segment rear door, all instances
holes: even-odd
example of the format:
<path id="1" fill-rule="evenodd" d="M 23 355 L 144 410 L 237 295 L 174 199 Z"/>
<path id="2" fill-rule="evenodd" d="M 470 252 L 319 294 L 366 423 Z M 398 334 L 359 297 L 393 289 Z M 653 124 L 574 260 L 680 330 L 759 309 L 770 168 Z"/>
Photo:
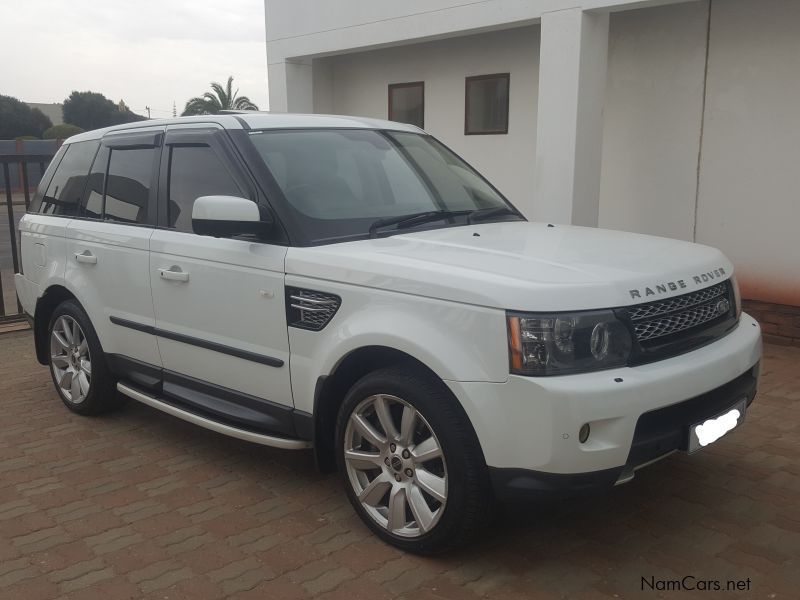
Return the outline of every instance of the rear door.
<path id="1" fill-rule="evenodd" d="M 149 245 L 157 216 L 157 199 L 156 194 L 160 154 L 164 131 L 163 127 L 105 136 L 96 155 L 77 215 L 67 227 L 67 279 L 75 289 L 97 332 L 113 370 L 144 387 L 154 388 L 158 387 L 161 362 L 156 339 L 152 332 L 155 321 L 149 275 Z"/>
<path id="2" fill-rule="evenodd" d="M 284 299 L 284 259 L 287 247 L 262 242 L 252 237 L 224 238 L 197 235 L 192 231 L 191 209 L 196 197 L 208 195 L 232 195 L 258 201 L 255 186 L 240 162 L 224 130 L 211 127 L 203 129 L 171 126 L 167 131 L 161 165 L 159 201 L 159 227 L 151 239 L 150 277 L 155 307 L 156 331 L 164 368 L 164 396 L 192 405 L 197 409 L 241 426 L 288 435 L 293 433 L 291 418 L 292 400 L 289 373 L 289 352 Z"/>

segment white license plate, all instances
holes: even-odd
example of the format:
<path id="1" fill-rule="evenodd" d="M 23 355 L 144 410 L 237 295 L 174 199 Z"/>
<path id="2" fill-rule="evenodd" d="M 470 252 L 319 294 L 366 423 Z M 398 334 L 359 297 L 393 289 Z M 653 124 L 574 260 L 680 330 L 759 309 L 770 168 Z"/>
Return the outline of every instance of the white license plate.
<path id="1" fill-rule="evenodd" d="M 716 441 L 732 430 L 739 426 L 744 420 L 747 404 L 747 398 L 745 397 L 738 401 L 730 408 L 715 417 L 706 420 L 702 422 L 693 424 L 690 428 L 688 452 L 692 453 Z"/>

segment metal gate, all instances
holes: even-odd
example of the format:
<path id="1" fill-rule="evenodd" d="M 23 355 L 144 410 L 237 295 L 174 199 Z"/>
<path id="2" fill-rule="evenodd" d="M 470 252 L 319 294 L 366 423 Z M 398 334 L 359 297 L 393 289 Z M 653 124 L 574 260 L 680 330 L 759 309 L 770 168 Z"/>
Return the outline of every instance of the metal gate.
<path id="1" fill-rule="evenodd" d="M 29 207 L 32 194 L 36 189 L 46 168 L 53 156 L 52 154 L 0 154 L 0 165 L 2 165 L 2 177 L 0 185 L 5 197 L 6 219 L 0 213 L 0 324 L 25 319 L 15 291 L 13 276 L 20 268 L 20 259 L 19 238 L 17 234 L 17 226 L 21 217 Z"/>

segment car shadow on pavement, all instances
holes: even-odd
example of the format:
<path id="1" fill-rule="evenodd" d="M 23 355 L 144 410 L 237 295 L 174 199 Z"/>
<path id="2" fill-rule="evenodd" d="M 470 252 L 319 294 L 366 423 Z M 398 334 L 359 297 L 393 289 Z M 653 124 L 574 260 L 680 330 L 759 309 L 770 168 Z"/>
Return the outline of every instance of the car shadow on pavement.
<path id="1" fill-rule="evenodd" d="M 745 509 L 751 505 L 751 499 L 732 496 L 731 474 L 721 475 L 730 464 L 730 455 L 708 452 L 692 457 L 674 455 L 638 473 L 634 480 L 605 492 L 561 500 L 503 507 L 494 530 L 485 541 L 488 547 L 517 553 L 524 562 L 538 561 L 590 565 L 600 572 L 614 568 L 621 564 L 639 564 L 643 570 L 648 563 L 666 564 L 677 573 L 704 567 L 698 561 L 707 562 L 742 535 L 753 523 Z M 740 468 L 737 477 L 748 479 L 745 466 Z"/>

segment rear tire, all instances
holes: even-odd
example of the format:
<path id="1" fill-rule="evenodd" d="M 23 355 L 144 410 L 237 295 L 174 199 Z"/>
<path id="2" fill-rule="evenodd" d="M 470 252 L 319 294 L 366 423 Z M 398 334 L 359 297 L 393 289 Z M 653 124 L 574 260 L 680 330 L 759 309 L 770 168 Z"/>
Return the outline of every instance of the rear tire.
<path id="1" fill-rule="evenodd" d="M 403 550 L 420 554 L 441 553 L 466 543 L 491 519 L 491 496 L 487 469 L 475 434 L 464 412 L 442 382 L 421 371 L 407 368 L 391 367 L 374 371 L 356 382 L 346 395 L 337 419 L 337 459 L 349 500 L 366 525 L 381 539 Z"/>
<path id="2" fill-rule="evenodd" d="M 124 403 L 124 398 L 116 392 L 116 379 L 108 368 L 103 351 L 95 331 L 88 317 L 80 305 L 75 300 L 67 300 L 57 306 L 51 317 L 48 329 L 47 348 L 50 371 L 56 390 L 64 404 L 73 412 L 83 415 L 95 415 L 108 412 L 118 408 Z"/>

